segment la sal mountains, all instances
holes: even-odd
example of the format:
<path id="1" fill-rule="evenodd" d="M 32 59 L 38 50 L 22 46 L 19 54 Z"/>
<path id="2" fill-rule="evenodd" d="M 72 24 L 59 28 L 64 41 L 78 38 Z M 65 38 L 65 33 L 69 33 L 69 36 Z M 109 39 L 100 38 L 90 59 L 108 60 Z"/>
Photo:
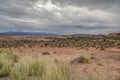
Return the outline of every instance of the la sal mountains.
<path id="1" fill-rule="evenodd" d="M 14 31 L 10 31 L 8 32 L 0 32 L 0 36 L 57 36 L 59 34 L 55 33 L 45 32 L 20 32 Z"/>
<path id="2" fill-rule="evenodd" d="M 22 32 L 16 31 L 10 31 L 6 32 L 0 32 L 0 36 L 61 36 L 59 35 L 64 36 L 68 36 L 66 37 L 71 36 L 106 36 L 104 35 L 100 34 L 102 35 L 98 34 L 100 35 L 92 34 L 78 34 L 66 35 L 62 35 L 58 33 L 53 33 L 55 32 L 51 33 L 53 32 L 24 32 L 20 31 Z M 120 33 L 108 33 L 110 34 L 106 35 L 107 36 L 120 36 Z"/>

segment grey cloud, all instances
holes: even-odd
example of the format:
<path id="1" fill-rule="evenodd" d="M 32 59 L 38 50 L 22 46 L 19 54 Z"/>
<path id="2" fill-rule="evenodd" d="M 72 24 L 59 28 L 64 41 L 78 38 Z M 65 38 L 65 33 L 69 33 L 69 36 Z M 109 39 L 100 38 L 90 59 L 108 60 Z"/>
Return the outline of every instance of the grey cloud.
<path id="1" fill-rule="evenodd" d="M 119 24 L 120 26 L 119 12 L 120 14 L 120 0 L 0 0 L 0 31 L 6 30 L 7 31 L 11 30 L 26 31 L 43 31 L 56 32 L 68 34 L 83 32 L 93 33 L 97 33 L 101 32 L 102 28 L 105 33 L 112 31 L 120 31 Z"/>
<path id="2" fill-rule="evenodd" d="M 53 2 L 57 4 L 58 2 L 58 4 L 69 5 L 82 6 L 86 6 L 84 7 L 88 6 L 86 7 L 95 8 L 93 9 L 98 8 L 103 9 L 104 8 L 108 8 L 115 5 L 118 6 L 120 6 L 120 0 L 52 0 L 55 1 Z"/>

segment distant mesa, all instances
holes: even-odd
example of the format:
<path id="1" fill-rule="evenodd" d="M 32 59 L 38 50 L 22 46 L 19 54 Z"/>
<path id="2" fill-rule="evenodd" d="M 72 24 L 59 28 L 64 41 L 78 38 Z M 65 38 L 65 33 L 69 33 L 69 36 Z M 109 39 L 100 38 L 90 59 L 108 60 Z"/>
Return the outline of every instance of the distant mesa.
<path id="1" fill-rule="evenodd" d="M 120 36 L 120 33 L 110 33 L 109 36 Z"/>

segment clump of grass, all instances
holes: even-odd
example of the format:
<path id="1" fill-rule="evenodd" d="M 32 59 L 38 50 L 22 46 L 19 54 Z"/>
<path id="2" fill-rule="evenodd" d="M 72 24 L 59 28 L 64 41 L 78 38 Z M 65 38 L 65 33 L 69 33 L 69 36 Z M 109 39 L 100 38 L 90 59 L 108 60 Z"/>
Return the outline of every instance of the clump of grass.
<path id="1" fill-rule="evenodd" d="M 0 58 L 3 57 L 6 59 L 10 60 L 14 62 L 18 62 L 20 58 L 20 56 L 18 54 L 11 51 L 7 49 L 2 49 L 4 48 L 0 49 Z"/>
<path id="2" fill-rule="evenodd" d="M 27 60 L 25 59 L 21 60 L 17 63 L 15 65 L 12 69 L 11 72 L 11 76 L 13 80 L 26 80 L 30 77 L 34 78 L 34 80 L 69 80 L 69 69 L 68 65 L 60 63 L 61 64 L 55 63 L 57 62 L 53 59 L 46 58 L 48 59 L 48 60 L 40 58 L 41 57 L 31 57 L 33 58 L 29 58 L 29 61 L 27 58 Z M 49 62 L 46 61 L 50 60 L 49 61 Z"/>
<path id="3" fill-rule="evenodd" d="M 46 67 L 43 61 L 42 61 L 38 58 L 34 58 L 30 60 L 29 63 L 29 76 L 42 76 L 45 72 Z"/>
<path id="4" fill-rule="evenodd" d="M 12 52 L 12 51 L 5 49 L 0 49 L 0 77 L 4 77 L 8 76 L 11 70 L 11 69 L 14 65 L 14 63 L 18 62 L 19 58 L 20 58 L 18 54 Z"/>
<path id="5" fill-rule="evenodd" d="M 11 67 L 12 67 L 14 63 L 10 61 L 6 60 L 8 59 L 0 58 L 0 77 L 4 77 L 8 76 L 10 71 L 11 71 Z"/>
<path id="6" fill-rule="evenodd" d="M 87 57 L 82 55 L 76 58 L 72 61 L 70 62 L 75 63 L 89 63 L 90 61 L 91 60 Z"/>
<path id="7" fill-rule="evenodd" d="M 70 76 L 70 70 L 68 65 L 67 64 L 63 64 L 63 63 L 59 65 L 58 66 L 58 67 L 61 73 L 64 78 L 64 79 L 68 80 Z"/>
<path id="8" fill-rule="evenodd" d="M 48 70 L 47 69 L 47 73 L 42 77 L 42 80 L 69 80 L 70 76 L 69 78 L 69 72 L 70 74 L 69 69 L 69 67 L 68 66 L 63 64 L 58 66 L 59 65 L 55 64 Z"/>
<path id="9" fill-rule="evenodd" d="M 26 80 L 29 78 L 27 77 L 31 77 L 30 76 L 35 78 L 39 76 L 39 77 L 43 75 L 45 72 L 45 68 L 46 68 L 44 64 L 45 63 L 41 61 L 40 58 L 30 58 L 29 60 L 27 59 L 28 60 L 24 59 L 22 60 L 15 64 L 16 65 L 12 68 L 11 73 L 11 78 L 14 80 Z"/>
<path id="10" fill-rule="evenodd" d="M 29 70 L 29 66 L 27 62 L 23 60 L 22 60 L 17 63 L 15 65 L 12 69 L 11 72 L 11 76 L 12 80 L 27 80 Z"/>

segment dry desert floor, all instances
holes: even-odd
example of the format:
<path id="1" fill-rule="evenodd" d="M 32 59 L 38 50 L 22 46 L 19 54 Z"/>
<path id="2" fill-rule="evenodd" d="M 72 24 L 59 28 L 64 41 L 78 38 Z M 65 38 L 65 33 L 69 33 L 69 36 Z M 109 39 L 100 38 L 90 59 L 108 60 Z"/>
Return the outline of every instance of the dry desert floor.
<path id="1" fill-rule="evenodd" d="M 64 62 L 70 65 L 70 69 L 73 76 L 79 76 L 77 75 L 83 76 L 87 78 L 87 76 L 89 76 L 93 75 L 97 77 L 97 74 L 101 75 L 103 79 L 104 80 L 120 80 L 120 49 L 109 48 L 105 50 L 100 50 L 92 48 L 86 49 L 74 48 L 70 48 L 66 47 L 60 48 L 42 47 L 43 48 L 39 47 L 31 47 L 33 48 L 25 47 L 20 47 L 18 48 L 8 48 L 11 50 L 18 53 L 24 58 L 34 55 L 45 56 L 49 56 L 56 59 L 61 62 Z M 79 56 L 85 56 L 89 58 L 89 63 L 72 63 L 70 62 Z M 51 54 L 47 55 L 42 55 L 43 52 L 48 52 Z M 99 78 L 98 80 L 100 80 Z"/>

